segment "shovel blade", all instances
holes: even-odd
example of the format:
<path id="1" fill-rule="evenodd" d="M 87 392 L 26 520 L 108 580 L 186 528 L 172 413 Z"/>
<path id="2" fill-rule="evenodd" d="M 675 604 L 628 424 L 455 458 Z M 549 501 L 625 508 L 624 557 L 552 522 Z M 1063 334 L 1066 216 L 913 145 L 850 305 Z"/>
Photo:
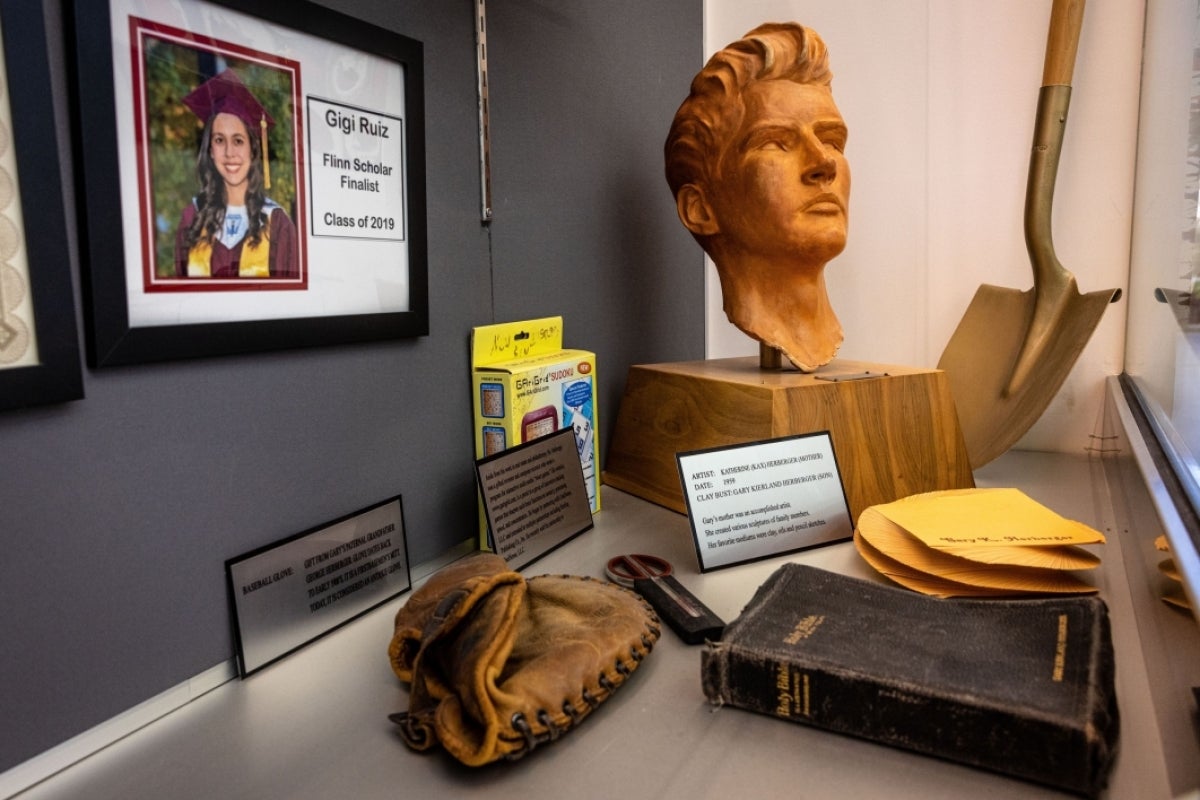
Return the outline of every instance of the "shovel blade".
<path id="1" fill-rule="evenodd" d="M 1104 290 L 1081 294 L 1073 290 L 1045 349 L 1027 377 L 1015 391 L 1008 392 L 1011 377 L 1033 315 L 1034 289 L 1023 291 L 984 284 L 977 291 L 937 364 L 948 376 L 972 469 L 977 469 L 1010 449 L 1037 421 L 1061 387 L 1117 290 Z"/>

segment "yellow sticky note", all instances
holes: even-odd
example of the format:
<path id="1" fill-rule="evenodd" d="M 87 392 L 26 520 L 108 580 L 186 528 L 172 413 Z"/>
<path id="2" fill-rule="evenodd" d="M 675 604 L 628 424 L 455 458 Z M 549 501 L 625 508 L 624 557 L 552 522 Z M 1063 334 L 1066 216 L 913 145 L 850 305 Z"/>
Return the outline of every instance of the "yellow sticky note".
<path id="1" fill-rule="evenodd" d="M 916 495 L 874 507 L 881 513 L 929 546 L 936 548 L 1025 545 L 1030 546 L 1095 544 L 1105 542 L 1103 534 L 1087 525 L 1061 516 L 1014 488 L 977 489 L 938 491 Z"/>

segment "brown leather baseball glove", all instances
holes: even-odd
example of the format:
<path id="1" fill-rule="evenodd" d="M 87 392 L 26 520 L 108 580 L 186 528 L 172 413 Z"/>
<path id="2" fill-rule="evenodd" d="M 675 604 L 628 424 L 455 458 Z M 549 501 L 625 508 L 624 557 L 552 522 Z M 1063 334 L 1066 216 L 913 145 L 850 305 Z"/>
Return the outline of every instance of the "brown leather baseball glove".
<path id="1" fill-rule="evenodd" d="M 462 763 L 476 767 L 501 758 L 515 759 L 573 727 L 621 686 L 654 646 L 661 630 L 654 611 L 635 593 L 607 582 L 579 576 L 540 576 L 528 579 L 509 569 L 501 556 L 478 552 L 439 571 L 398 610 L 389 656 L 396 675 L 410 684 L 409 712 L 393 714 L 409 747 L 425 751 L 439 743 Z"/>

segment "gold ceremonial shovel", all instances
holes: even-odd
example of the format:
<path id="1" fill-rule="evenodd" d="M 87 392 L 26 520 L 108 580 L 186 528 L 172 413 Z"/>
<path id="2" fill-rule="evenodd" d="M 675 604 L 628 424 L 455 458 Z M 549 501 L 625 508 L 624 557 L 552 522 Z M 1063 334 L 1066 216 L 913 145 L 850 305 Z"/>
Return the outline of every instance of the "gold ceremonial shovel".
<path id="1" fill-rule="evenodd" d="M 1052 200 L 1070 100 L 1072 75 L 1083 15 L 1084 0 L 1054 0 L 1047 42 L 1042 86 L 1039 95 L 1024 212 L 1025 238 L 1033 269 L 1034 287 L 1026 292 L 987 284 L 981 285 L 937 363 L 949 379 L 972 468 L 978 468 L 1007 451 L 1038 419 L 1058 391 L 1093 332 L 1107 305 L 1120 299 L 1120 288 L 1080 294 L 1073 274 L 1062 266 L 1055 255 L 1051 233 Z"/>

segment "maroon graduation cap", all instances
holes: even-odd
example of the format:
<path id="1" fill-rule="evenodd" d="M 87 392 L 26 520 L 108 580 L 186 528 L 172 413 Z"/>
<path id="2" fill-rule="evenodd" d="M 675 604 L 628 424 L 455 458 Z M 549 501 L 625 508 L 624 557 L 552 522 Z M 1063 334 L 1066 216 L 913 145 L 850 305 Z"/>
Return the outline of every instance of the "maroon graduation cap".
<path id="1" fill-rule="evenodd" d="M 231 69 L 226 69 L 203 83 L 183 98 L 182 103 L 205 123 L 221 112 L 231 114 L 241 119 L 249 131 L 258 128 L 261 142 L 265 186 L 269 188 L 270 182 L 267 147 L 267 130 L 275 125 L 275 121 L 263 106 Z"/>

